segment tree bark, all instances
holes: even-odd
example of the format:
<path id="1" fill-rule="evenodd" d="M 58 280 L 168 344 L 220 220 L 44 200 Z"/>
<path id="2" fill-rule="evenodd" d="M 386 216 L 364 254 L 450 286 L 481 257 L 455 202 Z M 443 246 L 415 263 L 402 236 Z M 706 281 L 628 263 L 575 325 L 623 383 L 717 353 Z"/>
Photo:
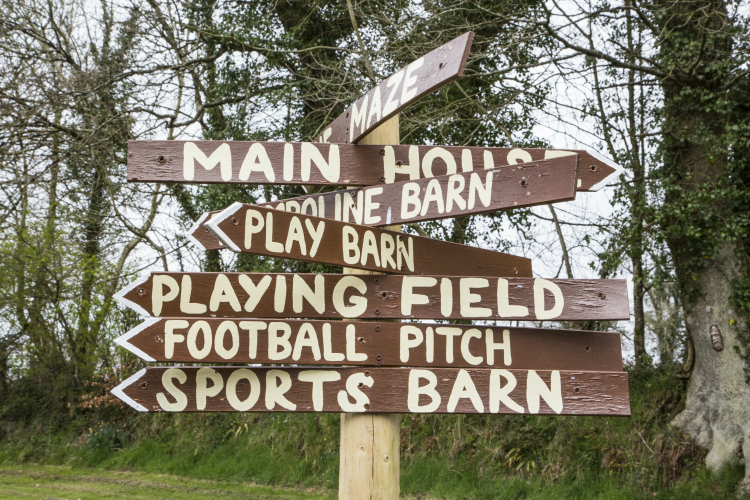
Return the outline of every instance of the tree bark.
<path id="1" fill-rule="evenodd" d="M 726 243 L 720 250 L 709 265 L 700 272 L 698 277 L 700 297 L 692 303 L 685 316 L 686 325 L 695 349 L 695 355 L 692 375 L 689 382 L 685 410 L 674 419 L 673 424 L 691 436 L 698 445 L 709 450 L 706 460 L 707 466 L 717 471 L 727 465 L 739 463 L 740 453 L 745 457 L 750 456 L 750 386 L 745 382 L 744 373 L 745 363 L 736 350 L 742 348 L 736 333 L 747 326 L 731 308 L 732 282 L 740 273 L 734 246 Z M 723 339 L 723 350 L 717 351 L 712 344 L 711 326 L 717 327 Z M 750 469 L 746 458 L 743 489 L 750 490 Z"/>

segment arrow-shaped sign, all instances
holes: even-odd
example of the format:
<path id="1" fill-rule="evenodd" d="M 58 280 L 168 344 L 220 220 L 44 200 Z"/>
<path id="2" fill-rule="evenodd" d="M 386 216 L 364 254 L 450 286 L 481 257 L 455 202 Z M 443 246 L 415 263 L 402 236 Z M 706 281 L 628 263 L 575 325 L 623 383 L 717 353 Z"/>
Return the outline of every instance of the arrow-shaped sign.
<path id="1" fill-rule="evenodd" d="M 578 154 L 554 159 L 502 167 L 492 170 L 462 172 L 426 179 L 422 179 L 298 197 L 287 200 L 256 205 L 346 222 L 353 222 L 368 226 L 382 226 L 493 212 L 506 209 L 527 207 L 575 199 L 578 162 Z M 187 232 L 187 237 L 207 251 L 225 247 L 208 229 L 206 223 L 214 218 L 218 212 L 209 212 L 201 217 Z"/>
<path id="2" fill-rule="evenodd" d="M 481 171 L 521 163 L 538 162 L 575 154 L 580 156 L 579 182 L 577 187 L 578 191 L 596 191 L 621 170 L 617 164 L 594 151 L 572 150 L 396 145 L 366 145 L 231 141 L 128 141 L 128 182 L 278 184 L 367 186 L 427 178 L 461 172 Z"/>
<path id="3" fill-rule="evenodd" d="M 266 320 L 251 318 L 234 319 L 204 318 L 175 318 L 151 318 L 114 341 L 146 361 L 204 363 L 261 363 L 317 365 L 405 366 L 428 367 L 484 367 L 545 370 L 622 371 L 620 333 L 490 326 L 412 323 L 302 320 Z"/>
<path id="4" fill-rule="evenodd" d="M 470 369 L 440 368 L 425 369 L 372 367 L 365 370 L 361 368 L 213 367 L 155 367 L 143 369 L 112 390 L 113 394 L 137 410 L 142 412 L 157 411 L 182 412 L 206 411 L 219 412 L 323 412 L 460 413 L 577 415 L 630 415 L 627 372 L 546 371 L 475 368 Z"/>
<path id="5" fill-rule="evenodd" d="M 276 210 L 268 207 L 236 203 L 206 222 L 206 226 L 230 251 L 276 257 L 399 274 L 437 274 L 464 275 L 474 273 L 496 277 L 532 277 L 530 259 L 484 249 L 343 222 Z M 365 218 L 374 216 L 366 213 Z"/>
<path id="6" fill-rule="evenodd" d="M 120 303 L 146 316 L 183 317 L 331 318 L 374 319 L 392 318 L 490 320 L 602 320 L 628 320 L 630 316 L 626 280 L 606 280 L 474 277 L 470 276 L 417 276 L 383 275 L 224 273 L 175 273 L 153 272 L 148 276 L 137 279 L 114 296 Z"/>
<path id="7" fill-rule="evenodd" d="M 474 36 L 474 32 L 468 32 L 434 50 L 391 75 L 348 108 L 325 129 L 317 141 L 325 143 L 346 143 L 355 144 L 369 132 L 416 101 L 461 77 L 464 71 Z"/>

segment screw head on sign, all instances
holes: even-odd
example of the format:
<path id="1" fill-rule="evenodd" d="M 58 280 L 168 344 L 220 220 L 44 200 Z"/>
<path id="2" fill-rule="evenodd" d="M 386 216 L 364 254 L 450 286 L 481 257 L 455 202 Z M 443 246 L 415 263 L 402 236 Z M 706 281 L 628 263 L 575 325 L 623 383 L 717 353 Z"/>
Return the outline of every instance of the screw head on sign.
<path id="1" fill-rule="evenodd" d="M 519 272 L 517 268 L 514 268 L 514 271 L 513 271 L 516 276 L 517 274 L 518 276 Z"/>
<path id="2" fill-rule="evenodd" d="M 138 294 L 141 296 L 143 296 L 147 295 L 147 291 L 143 288 L 139 288 L 138 290 Z"/>
<path id="3" fill-rule="evenodd" d="M 579 393 L 580 392 L 580 388 L 575 388 L 574 392 L 577 393 Z"/>
<path id="4" fill-rule="evenodd" d="M 235 225 L 239 225 L 239 221 L 237 217 L 232 217 L 232 224 Z"/>
<path id="5" fill-rule="evenodd" d="M 385 178 L 384 176 L 380 176 L 379 179 L 380 182 L 385 182 Z"/>
<path id="6" fill-rule="evenodd" d="M 370 405 L 369 403 L 365 403 L 364 406 L 365 409 L 368 410 L 370 409 Z"/>
<path id="7" fill-rule="evenodd" d="M 395 162 L 395 165 L 400 167 L 401 166 L 403 165 L 402 161 L 399 160 Z"/>
<path id="8" fill-rule="evenodd" d="M 369 369 L 368 371 L 367 369 L 364 373 L 366 377 L 369 377 L 370 375 Z"/>
<path id="9" fill-rule="evenodd" d="M 384 149 L 380 149 L 379 152 L 380 155 L 385 155 L 385 151 Z"/>
<path id="10" fill-rule="evenodd" d="M 590 165 L 590 170 L 592 171 L 596 171 L 597 169 L 598 168 L 594 165 L 592 165 L 591 167 Z"/>
<path id="11" fill-rule="evenodd" d="M 600 292 L 597 294 L 598 298 L 602 299 L 602 300 L 606 298 L 606 295 L 602 292 Z"/>
<path id="12" fill-rule="evenodd" d="M 163 165 L 164 164 L 167 162 L 167 158 L 165 156 L 161 155 L 157 157 L 157 161 L 158 163 Z"/>
<path id="13" fill-rule="evenodd" d="M 585 349 L 586 351 L 590 351 L 590 347 L 588 346 L 586 346 Z"/>
<path id="14" fill-rule="evenodd" d="M 438 69 L 442 69 L 445 65 L 446 64 L 442 62 L 440 63 L 439 64 Z"/>
<path id="15" fill-rule="evenodd" d="M 375 285 L 379 285 L 380 284 L 380 280 L 377 278 L 373 280 L 373 282 Z"/>
<path id="16" fill-rule="evenodd" d="M 382 360 L 382 356 L 379 354 L 377 354 L 376 357 L 377 361 L 381 361 Z"/>
<path id="17" fill-rule="evenodd" d="M 364 337 L 359 337 L 358 340 L 358 342 L 363 344 L 364 343 L 365 343 Z"/>
<path id="18" fill-rule="evenodd" d="M 381 327 L 380 325 L 376 325 L 375 328 L 376 332 L 380 332 L 381 331 Z"/>
<path id="19" fill-rule="evenodd" d="M 379 315 L 380 313 L 379 309 L 375 309 L 374 312 L 375 315 Z"/>
<path id="20" fill-rule="evenodd" d="M 358 388 L 360 388 L 360 389 L 364 387 L 364 383 L 360 382 L 359 384 L 358 382 Z"/>
<path id="21" fill-rule="evenodd" d="M 146 389 L 148 387 L 148 383 L 144 381 L 139 384 L 139 387 L 142 389 Z"/>
<path id="22" fill-rule="evenodd" d="M 154 341 L 157 343 L 162 344 L 164 341 L 162 337 L 157 335 L 157 336 L 154 337 Z"/>
<path id="23" fill-rule="evenodd" d="M 528 184 L 528 183 L 526 179 L 522 179 L 520 182 L 520 184 L 522 187 L 526 187 Z"/>
<path id="24" fill-rule="evenodd" d="M 383 291 L 380 294 L 381 298 L 386 298 L 387 296 L 387 292 Z"/>

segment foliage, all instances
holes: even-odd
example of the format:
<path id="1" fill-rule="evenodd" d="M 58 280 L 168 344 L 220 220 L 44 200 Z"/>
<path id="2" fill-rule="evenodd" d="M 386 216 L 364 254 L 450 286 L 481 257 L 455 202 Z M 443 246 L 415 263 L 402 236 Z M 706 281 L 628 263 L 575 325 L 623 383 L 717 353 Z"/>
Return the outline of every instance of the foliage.
<path id="1" fill-rule="evenodd" d="M 722 475 L 713 476 L 702 466 L 702 453 L 667 422 L 679 409 L 685 384 L 667 371 L 645 370 L 630 374 L 632 410 L 631 418 L 457 415 L 403 415 L 401 438 L 402 492 L 407 495 L 459 498 L 494 498 L 517 495 L 526 498 L 554 498 L 554 494 L 570 498 L 600 498 L 605 494 L 615 498 L 677 498 L 688 493 L 697 498 L 732 498 L 733 489 L 742 476 L 740 469 L 729 467 Z M 179 475 L 189 471 L 192 478 L 336 489 L 338 482 L 338 415 L 290 414 L 159 414 L 135 415 L 128 411 L 116 415 L 93 410 L 58 432 L 46 432 L 43 420 L 28 426 L 6 424 L 0 446 L 0 464 L 52 464 Z"/>

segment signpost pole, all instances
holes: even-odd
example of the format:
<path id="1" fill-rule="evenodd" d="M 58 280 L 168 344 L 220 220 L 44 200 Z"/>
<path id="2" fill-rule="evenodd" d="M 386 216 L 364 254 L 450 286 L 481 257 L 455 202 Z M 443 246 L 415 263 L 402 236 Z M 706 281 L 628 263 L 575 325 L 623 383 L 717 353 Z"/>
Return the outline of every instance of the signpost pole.
<path id="1" fill-rule="evenodd" d="M 344 500 L 398 500 L 400 491 L 400 414 L 378 414 L 342 413 L 341 417 L 340 450 L 339 499 Z M 399 115 L 397 114 L 375 129 L 359 141 L 359 144 L 370 144 L 399 145 Z M 344 274 L 383 274 L 376 272 L 348 268 L 344 268 Z M 383 228 L 400 232 L 400 224 Z"/>

